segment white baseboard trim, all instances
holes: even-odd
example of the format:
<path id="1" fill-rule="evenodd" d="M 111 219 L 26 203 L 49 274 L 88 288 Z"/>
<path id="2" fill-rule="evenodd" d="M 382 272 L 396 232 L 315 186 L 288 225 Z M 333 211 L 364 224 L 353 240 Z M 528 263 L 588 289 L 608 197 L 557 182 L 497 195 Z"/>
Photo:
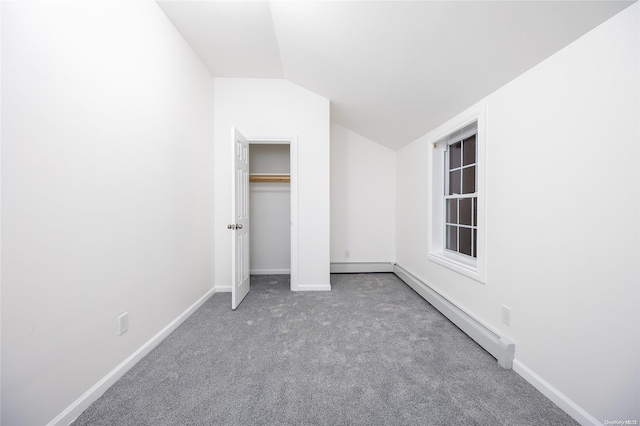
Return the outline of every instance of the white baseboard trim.
<path id="1" fill-rule="evenodd" d="M 273 275 L 290 274 L 292 270 L 288 269 L 254 269 L 250 270 L 250 275 Z"/>
<path id="2" fill-rule="evenodd" d="M 299 285 L 297 289 L 291 289 L 294 291 L 331 291 L 331 284 L 320 284 L 318 285 Z M 214 288 L 216 293 L 232 292 L 232 288 L 231 285 L 226 285 L 224 286 L 215 286 Z"/>
<path id="3" fill-rule="evenodd" d="M 368 273 L 389 272 L 393 272 L 394 262 L 335 262 L 330 264 L 330 273 Z"/>
<path id="4" fill-rule="evenodd" d="M 602 423 L 600 422 L 546 381 L 527 367 L 516 358 L 513 362 L 513 370 L 517 373 L 555 404 L 575 420 L 582 426 L 602 426 Z"/>
<path id="5" fill-rule="evenodd" d="M 172 332 L 200 307 L 212 296 L 217 292 L 214 287 L 206 293 L 199 299 L 126 359 L 97 383 L 87 391 L 55 418 L 47 424 L 50 426 L 65 426 L 70 424 L 108 389 L 138 362 L 148 354 Z"/>
<path id="6" fill-rule="evenodd" d="M 422 281 L 400 266 L 396 264 L 394 267 L 394 273 L 402 280 L 427 301 L 488 352 L 497 359 L 498 363 L 504 368 L 511 369 L 513 362 L 515 350 L 515 345 L 510 339 L 498 335 L 492 331 L 441 295 L 428 284 Z"/>
<path id="7" fill-rule="evenodd" d="M 320 284 L 318 285 L 299 285 L 297 289 L 293 290 L 296 291 L 330 291 L 331 289 L 331 285 L 329 284 Z"/>

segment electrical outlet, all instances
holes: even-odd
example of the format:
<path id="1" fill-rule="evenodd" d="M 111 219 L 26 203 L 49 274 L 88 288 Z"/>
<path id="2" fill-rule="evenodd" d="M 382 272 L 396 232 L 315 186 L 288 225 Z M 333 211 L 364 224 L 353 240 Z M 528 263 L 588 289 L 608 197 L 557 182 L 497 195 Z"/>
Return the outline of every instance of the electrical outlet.
<path id="1" fill-rule="evenodd" d="M 507 325 L 510 326 L 511 326 L 511 309 L 503 305 L 502 308 L 502 322 Z"/>
<path id="2" fill-rule="evenodd" d="M 350 252 L 351 251 L 347 250 L 345 252 L 345 258 L 350 258 Z"/>
<path id="3" fill-rule="evenodd" d="M 129 327 L 129 321 L 128 312 L 125 312 L 118 317 L 119 325 L 119 335 L 121 335 L 128 331 Z"/>

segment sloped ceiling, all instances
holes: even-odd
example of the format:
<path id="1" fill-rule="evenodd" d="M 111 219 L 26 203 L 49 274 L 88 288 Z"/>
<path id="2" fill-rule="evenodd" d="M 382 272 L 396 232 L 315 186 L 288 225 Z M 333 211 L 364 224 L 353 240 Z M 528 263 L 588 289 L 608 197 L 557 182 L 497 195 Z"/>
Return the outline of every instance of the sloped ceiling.
<path id="1" fill-rule="evenodd" d="M 331 100 L 331 116 L 333 121 L 387 147 L 396 150 L 423 135 L 447 119 L 494 91 L 634 2 L 626 1 L 281 1 L 157 1 L 161 8 L 215 77 L 264 78 L 284 78 Z"/>

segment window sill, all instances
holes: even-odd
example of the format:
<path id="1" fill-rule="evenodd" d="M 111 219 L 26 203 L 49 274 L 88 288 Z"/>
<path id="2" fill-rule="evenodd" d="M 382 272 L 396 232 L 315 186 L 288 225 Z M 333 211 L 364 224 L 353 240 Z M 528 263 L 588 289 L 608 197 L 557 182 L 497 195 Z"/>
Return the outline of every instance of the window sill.
<path id="1" fill-rule="evenodd" d="M 429 253 L 428 258 L 434 262 L 473 279 L 481 283 L 485 284 L 485 277 L 478 267 L 478 260 L 464 257 L 446 252 L 438 252 L 434 253 Z"/>

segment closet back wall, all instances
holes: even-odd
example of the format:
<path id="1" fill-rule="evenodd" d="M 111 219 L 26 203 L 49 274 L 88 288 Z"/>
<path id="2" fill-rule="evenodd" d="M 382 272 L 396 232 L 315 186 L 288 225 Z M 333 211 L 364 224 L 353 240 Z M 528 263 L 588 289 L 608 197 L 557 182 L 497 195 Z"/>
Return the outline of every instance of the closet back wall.
<path id="1" fill-rule="evenodd" d="M 291 261 L 290 213 L 290 183 L 274 183 L 252 182 L 250 186 L 250 219 L 251 223 L 250 236 L 250 266 L 251 274 L 289 274 Z M 290 171 L 290 146 L 285 144 L 251 144 L 250 149 L 250 173 L 255 174 L 271 174 L 288 175 Z"/>

